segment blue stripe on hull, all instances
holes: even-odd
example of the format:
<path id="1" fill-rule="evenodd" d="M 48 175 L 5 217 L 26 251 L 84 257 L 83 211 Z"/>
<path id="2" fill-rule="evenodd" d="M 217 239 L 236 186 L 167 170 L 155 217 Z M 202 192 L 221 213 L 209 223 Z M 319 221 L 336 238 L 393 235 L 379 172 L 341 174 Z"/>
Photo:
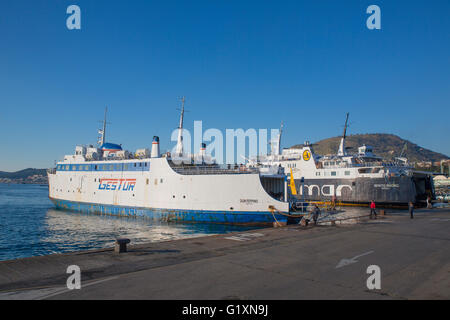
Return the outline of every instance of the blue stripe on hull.
<path id="1" fill-rule="evenodd" d="M 68 210 L 94 214 L 119 216 L 140 217 L 148 218 L 154 220 L 177 222 L 193 222 L 252 225 L 271 224 L 275 221 L 271 212 L 236 212 L 214 211 L 177 210 L 140 208 L 132 207 L 76 202 L 66 200 L 62 200 L 50 198 L 57 208 Z M 286 216 L 275 214 L 275 218 L 279 221 L 286 222 Z"/>

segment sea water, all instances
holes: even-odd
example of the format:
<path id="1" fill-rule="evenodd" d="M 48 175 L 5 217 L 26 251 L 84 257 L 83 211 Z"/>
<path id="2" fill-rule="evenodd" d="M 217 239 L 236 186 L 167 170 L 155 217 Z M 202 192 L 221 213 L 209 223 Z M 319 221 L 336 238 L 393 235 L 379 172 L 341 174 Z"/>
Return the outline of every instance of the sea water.
<path id="1" fill-rule="evenodd" d="M 49 254 L 112 247 L 116 238 L 129 238 L 133 244 L 171 240 L 255 229 L 247 227 L 214 224 L 186 223 L 168 223 L 139 218 L 135 218 L 104 216 L 60 210 L 56 210 L 48 197 L 48 186 L 39 185 L 0 184 L 0 261 Z"/>

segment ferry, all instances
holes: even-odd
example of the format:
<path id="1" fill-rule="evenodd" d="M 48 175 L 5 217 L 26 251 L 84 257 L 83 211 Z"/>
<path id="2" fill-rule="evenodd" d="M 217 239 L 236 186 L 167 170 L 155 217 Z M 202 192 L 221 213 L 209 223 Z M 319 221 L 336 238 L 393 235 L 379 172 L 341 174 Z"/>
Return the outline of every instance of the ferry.
<path id="1" fill-rule="evenodd" d="M 403 207 L 409 203 L 424 204 L 428 196 L 435 198 L 432 176 L 428 173 L 416 171 L 408 162 L 406 158 L 400 157 L 390 161 L 385 160 L 375 155 L 371 146 L 365 145 L 359 147 L 357 154 L 349 154 L 345 145 L 349 115 L 347 112 L 344 130 L 337 153 L 332 155 L 321 156 L 314 153 L 313 146 L 307 141 L 299 148 L 291 148 L 280 150 L 281 137 L 283 126 L 281 128 L 277 139 L 271 142 L 271 153 L 264 157 L 259 157 L 250 160 L 246 165 L 250 168 L 258 168 L 270 166 L 278 166 L 284 168 L 287 173 L 291 172 L 290 179 L 295 182 L 291 186 L 291 197 L 304 201 L 329 202 L 336 202 L 346 205 L 366 205 L 372 201 L 384 206 Z"/>
<path id="2" fill-rule="evenodd" d="M 259 170 L 238 166 L 222 166 L 205 161 L 205 143 L 201 147 L 200 154 L 195 155 L 197 161 L 178 163 L 175 158 L 183 155 L 183 134 L 184 100 L 183 98 L 177 140 L 176 155 L 172 156 L 169 152 L 161 155 L 158 136 L 154 136 L 151 149 L 140 149 L 133 153 L 125 150 L 118 144 L 106 142 L 106 111 L 99 139 L 98 146 L 76 146 L 75 154 L 66 156 L 48 171 L 49 189 L 49 198 L 57 208 L 96 214 L 141 217 L 163 221 L 217 223 L 251 225 L 260 225 L 271 224 L 275 221 L 287 221 L 290 211 L 288 199 L 286 178 L 283 172 L 277 172 L 273 174 L 260 174 Z"/>

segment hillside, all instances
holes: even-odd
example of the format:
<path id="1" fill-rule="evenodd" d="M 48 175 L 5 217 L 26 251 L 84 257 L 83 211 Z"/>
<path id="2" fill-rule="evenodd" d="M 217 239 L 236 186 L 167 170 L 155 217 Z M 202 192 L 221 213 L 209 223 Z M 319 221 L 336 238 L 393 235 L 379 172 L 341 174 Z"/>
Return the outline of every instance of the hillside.
<path id="1" fill-rule="evenodd" d="M 0 178 L 15 179 L 25 179 L 31 176 L 36 175 L 46 176 L 46 169 L 37 169 L 29 168 L 27 169 L 22 170 L 15 172 L 6 172 L 0 171 Z"/>
<path id="2" fill-rule="evenodd" d="M 395 135 L 389 134 L 356 134 L 354 135 L 349 135 L 346 140 L 346 145 L 348 153 L 352 154 L 357 152 L 359 146 L 364 144 L 372 146 L 375 154 L 387 159 L 391 159 L 394 157 L 399 156 L 405 143 L 407 144 L 407 148 L 404 154 L 410 162 L 433 161 L 431 162 L 439 161 L 443 159 L 450 159 L 446 155 L 423 148 L 409 141 L 403 139 Z M 333 137 L 314 143 L 314 152 L 321 155 L 334 154 L 337 152 L 341 137 Z M 297 148 L 302 145 L 296 145 L 292 148 Z"/>

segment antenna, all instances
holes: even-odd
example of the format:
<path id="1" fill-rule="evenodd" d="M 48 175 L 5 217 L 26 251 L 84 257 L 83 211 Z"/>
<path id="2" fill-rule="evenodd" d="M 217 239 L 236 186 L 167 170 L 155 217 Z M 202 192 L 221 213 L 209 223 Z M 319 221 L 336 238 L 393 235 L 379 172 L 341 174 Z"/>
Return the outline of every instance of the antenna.
<path id="1" fill-rule="evenodd" d="M 178 156 L 182 156 L 183 152 L 183 128 L 184 116 L 185 108 L 184 110 L 185 100 L 186 100 L 184 96 L 180 98 L 181 103 L 182 103 L 180 116 L 180 120 L 178 130 L 178 138 L 177 143 L 176 152 Z"/>
<path id="2" fill-rule="evenodd" d="M 347 111 L 346 115 L 346 119 L 343 133 L 339 147 L 338 152 L 338 156 L 345 156 L 346 154 L 345 141 L 346 137 L 346 133 L 348 126 L 348 122 L 349 114 Z"/>
<path id="3" fill-rule="evenodd" d="M 100 146 L 104 144 L 106 139 L 106 124 L 110 124 L 111 123 L 107 122 L 107 106 L 105 107 L 104 120 L 100 123 L 104 124 L 102 125 L 102 129 L 99 129 L 98 132 L 100 135 L 98 139 L 98 143 Z"/>
<path id="4" fill-rule="evenodd" d="M 184 96 L 180 98 L 180 100 L 182 104 L 180 118 L 180 122 L 178 130 L 179 129 L 183 129 L 184 114 L 185 110 L 184 109 L 185 102 L 185 98 Z"/>
<path id="5" fill-rule="evenodd" d="M 283 121 L 281 121 L 280 130 L 278 138 L 277 148 L 278 150 L 277 149 L 277 154 L 280 155 L 281 149 L 281 138 L 283 130 L 284 125 Z"/>
<path id="6" fill-rule="evenodd" d="M 407 149 L 407 143 L 406 141 L 403 147 L 401 152 L 400 157 L 403 157 L 403 155 Z"/>
<path id="7" fill-rule="evenodd" d="M 346 137 L 346 133 L 348 126 L 348 122 L 349 114 L 347 111 L 346 115 L 346 119 L 343 133 L 343 139 L 347 138 Z"/>

